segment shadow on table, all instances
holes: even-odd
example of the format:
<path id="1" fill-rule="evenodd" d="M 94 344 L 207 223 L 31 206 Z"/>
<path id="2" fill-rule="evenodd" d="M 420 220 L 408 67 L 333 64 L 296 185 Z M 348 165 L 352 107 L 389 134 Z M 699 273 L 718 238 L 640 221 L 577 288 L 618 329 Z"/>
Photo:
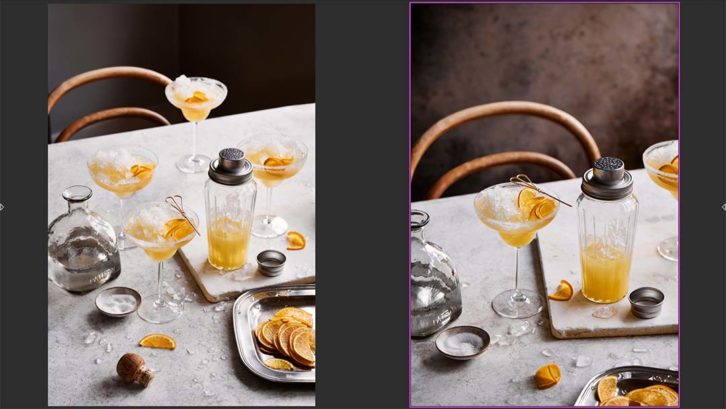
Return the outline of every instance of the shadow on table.
<path id="1" fill-rule="evenodd" d="M 465 361 L 454 360 L 446 357 L 437 352 L 430 355 L 422 360 L 423 365 L 429 369 L 439 373 L 446 373 L 460 370 L 471 363 L 475 358 L 471 360 L 463 360 Z"/>
<path id="2" fill-rule="evenodd" d="M 89 311 L 86 317 L 86 321 L 89 326 L 95 330 L 112 328 L 118 326 L 122 325 L 126 325 L 129 318 L 137 317 L 137 314 L 135 312 L 125 317 L 110 317 L 105 315 L 99 311 L 94 307 L 94 309 Z"/>
<path id="3" fill-rule="evenodd" d="M 114 375 L 112 376 L 108 376 L 104 378 L 99 378 L 95 385 L 99 397 L 111 398 L 132 396 L 140 393 L 146 389 L 141 384 L 137 383 L 125 384 L 118 376 Z"/>
<path id="4" fill-rule="evenodd" d="M 247 368 L 239 357 L 236 352 L 238 350 L 233 326 L 229 326 L 228 335 L 229 349 L 235 352 L 229 362 L 233 367 L 235 374 L 240 381 L 249 387 L 257 390 L 261 389 L 274 391 L 278 392 L 282 395 L 294 394 L 298 392 L 310 392 L 314 393 L 315 389 L 315 383 L 279 383 L 266 380 L 256 375 Z"/>

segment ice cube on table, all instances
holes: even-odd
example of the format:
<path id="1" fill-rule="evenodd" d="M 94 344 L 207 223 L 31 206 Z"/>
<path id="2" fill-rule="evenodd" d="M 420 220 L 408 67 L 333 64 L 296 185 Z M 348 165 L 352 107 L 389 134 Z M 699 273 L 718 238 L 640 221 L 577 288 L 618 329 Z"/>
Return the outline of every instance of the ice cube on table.
<path id="1" fill-rule="evenodd" d="M 533 329 L 531 322 L 527 321 L 521 321 L 510 325 L 508 330 L 508 334 L 517 337 L 530 333 Z"/>
<path id="2" fill-rule="evenodd" d="M 592 358 L 583 355 L 579 355 L 575 360 L 575 366 L 580 368 L 583 367 L 587 367 L 591 365 L 592 363 Z"/>
<path id="3" fill-rule="evenodd" d="M 617 311 L 617 307 L 611 305 L 609 306 L 604 306 L 596 309 L 592 314 L 593 317 L 601 319 L 607 319 L 611 318 L 616 315 Z"/>

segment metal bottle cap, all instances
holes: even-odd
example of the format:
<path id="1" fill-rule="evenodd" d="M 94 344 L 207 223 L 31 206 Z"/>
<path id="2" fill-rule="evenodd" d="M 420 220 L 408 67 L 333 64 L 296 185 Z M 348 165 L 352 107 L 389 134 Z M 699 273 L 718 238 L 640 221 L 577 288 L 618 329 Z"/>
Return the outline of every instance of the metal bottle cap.
<path id="1" fill-rule="evenodd" d="M 594 162 L 592 170 L 591 168 L 583 175 L 581 188 L 583 193 L 588 196 L 601 200 L 610 201 L 621 199 L 631 194 L 633 190 L 633 182 L 632 175 L 624 169 L 624 162 L 618 158 L 610 157 L 603 157 Z"/>
<path id="2" fill-rule="evenodd" d="M 239 185 L 244 183 L 251 179 L 252 175 L 252 164 L 245 157 L 244 152 L 236 148 L 227 148 L 219 151 L 219 158 L 212 161 L 208 172 L 209 177 L 216 182 L 226 185 Z"/>

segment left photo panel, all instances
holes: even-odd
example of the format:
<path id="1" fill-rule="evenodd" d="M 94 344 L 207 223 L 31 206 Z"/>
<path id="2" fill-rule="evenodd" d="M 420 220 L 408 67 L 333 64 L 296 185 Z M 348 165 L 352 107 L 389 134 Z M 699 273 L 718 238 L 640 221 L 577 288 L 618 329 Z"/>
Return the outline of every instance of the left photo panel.
<path id="1" fill-rule="evenodd" d="M 216 5 L 56 4 L 48 6 L 48 405 L 53 406 L 315 406 L 316 353 L 315 178 L 315 5 Z"/>

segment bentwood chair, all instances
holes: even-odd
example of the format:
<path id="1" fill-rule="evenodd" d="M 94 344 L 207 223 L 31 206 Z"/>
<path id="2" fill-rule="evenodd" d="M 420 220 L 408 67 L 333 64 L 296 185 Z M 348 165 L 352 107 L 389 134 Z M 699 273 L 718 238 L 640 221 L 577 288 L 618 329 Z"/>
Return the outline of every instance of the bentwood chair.
<path id="1" fill-rule="evenodd" d="M 585 126 L 570 114 L 554 107 L 539 103 L 524 101 L 502 101 L 467 108 L 449 115 L 438 121 L 426 131 L 416 143 L 412 150 L 410 175 L 412 180 L 415 171 L 422 157 L 426 151 L 437 139 L 450 130 L 467 122 L 487 117 L 516 114 L 520 114 L 540 117 L 558 123 L 572 133 L 581 144 L 591 164 L 600 157 L 600 151 L 594 139 Z M 433 199 L 440 198 L 445 191 L 453 184 L 465 177 L 492 167 L 509 164 L 522 163 L 534 164 L 551 169 L 563 178 L 567 179 L 576 177 L 574 172 L 565 164 L 556 158 L 542 153 L 527 151 L 512 151 L 486 155 L 466 162 L 450 170 L 438 179 L 427 193 L 426 199 Z"/>
<path id="2" fill-rule="evenodd" d="M 172 81 L 162 74 L 148 69 L 130 66 L 114 66 L 88 71 L 72 77 L 64 81 L 48 95 L 48 113 L 50 126 L 50 114 L 52 109 L 65 94 L 82 85 L 92 82 L 113 78 L 136 78 L 150 81 L 164 87 Z M 118 107 L 99 111 L 83 116 L 66 127 L 59 135 L 55 142 L 63 142 L 69 140 L 80 130 L 92 124 L 105 120 L 122 117 L 134 117 L 146 119 L 160 125 L 170 125 L 169 121 L 157 112 L 148 109 L 137 107 Z M 50 127 L 49 125 L 48 142 L 51 143 Z"/>

